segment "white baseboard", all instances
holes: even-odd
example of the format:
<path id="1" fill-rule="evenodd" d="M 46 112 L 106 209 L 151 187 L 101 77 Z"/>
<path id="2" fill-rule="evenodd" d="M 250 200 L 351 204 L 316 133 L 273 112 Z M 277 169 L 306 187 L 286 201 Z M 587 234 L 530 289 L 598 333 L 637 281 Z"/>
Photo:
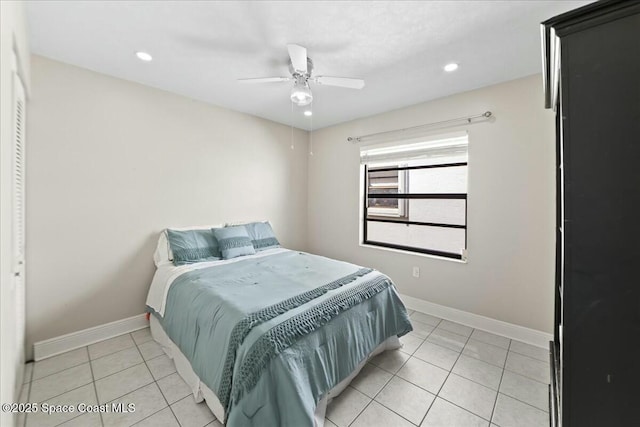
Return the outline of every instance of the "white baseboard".
<path id="1" fill-rule="evenodd" d="M 455 322 L 537 346 L 547 348 L 549 341 L 553 340 L 552 335 L 547 333 L 468 312 L 437 304 L 406 295 L 400 294 L 401 298 L 408 308 L 429 314 Z M 134 316 L 43 341 L 34 343 L 34 359 L 37 361 L 123 334 L 146 328 L 149 324 L 146 318 L 146 313 Z"/>
<path id="2" fill-rule="evenodd" d="M 88 345 L 120 335 L 142 329 L 150 325 L 145 314 L 138 315 L 90 328 L 68 334 L 34 343 L 34 359 L 37 361 Z"/>
<path id="3" fill-rule="evenodd" d="M 520 341 L 540 347 L 548 348 L 549 342 L 553 340 L 553 336 L 551 334 L 517 325 L 476 314 L 441 305 L 406 295 L 400 294 L 401 299 L 409 309 L 415 310 L 438 317 L 455 322 Z"/>

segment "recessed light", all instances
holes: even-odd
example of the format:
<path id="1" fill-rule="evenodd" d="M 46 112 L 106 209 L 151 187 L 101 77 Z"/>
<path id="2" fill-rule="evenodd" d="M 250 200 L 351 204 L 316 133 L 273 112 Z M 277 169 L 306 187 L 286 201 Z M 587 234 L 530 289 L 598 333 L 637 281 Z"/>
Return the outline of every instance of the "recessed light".
<path id="1" fill-rule="evenodd" d="M 307 110 L 305 112 L 304 110 L 304 115 L 307 116 L 312 116 L 313 113 L 311 112 L 313 111 Z"/>
<path id="2" fill-rule="evenodd" d="M 137 58 L 143 61 L 148 62 L 152 60 L 153 59 L 151 55 L 149 53 L 141 51 L 137 51 L 136 54 Z"/>
<path id="3" fill-rule="evenodd" d="M 457 70 L 459 66 L 457 63 L 450 63 L 446 65 L 445 64 L 444 69 L 445 71 L 450 72 Z"/>

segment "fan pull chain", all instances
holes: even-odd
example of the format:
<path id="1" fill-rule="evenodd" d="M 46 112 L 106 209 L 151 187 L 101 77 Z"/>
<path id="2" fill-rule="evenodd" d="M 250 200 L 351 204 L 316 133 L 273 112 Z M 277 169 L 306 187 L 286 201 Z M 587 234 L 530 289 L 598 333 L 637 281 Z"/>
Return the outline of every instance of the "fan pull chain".
<path id="1" fill-rule="evenodd" d="M 312 156 L 313 156 L 314 152 L 313 154 L 313 102 L 310 106 L 310 111 L 311 109 L 312 114 L 310 117 L 310 138 L 309 149 L 310 147 L 309 155 Z"/>
<path id="2" fill-rule="evenodd" d="M 292 102 L 290 103 L 291 107 L 291 147 L 290 145 L 291 150 L 294 150 L 294 138 L 293 123 L 294 115 L 293 108 L 293 104 Z"/>

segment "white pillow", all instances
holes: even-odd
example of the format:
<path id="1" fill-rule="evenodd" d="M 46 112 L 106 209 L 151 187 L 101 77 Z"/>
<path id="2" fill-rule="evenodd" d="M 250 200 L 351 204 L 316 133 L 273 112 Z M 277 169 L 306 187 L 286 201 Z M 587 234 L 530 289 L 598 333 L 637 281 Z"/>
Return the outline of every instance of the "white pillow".
<path id="1" fill-rule="evenodd" d="M 240 225 L 244 225 L 258 222 L 265 223 L 270 222 L 267 220 L 255 220 L 251 221 L 244 221 L 230 222 L 226 223 L 226 227 L 236 226 Z"/>
<path id="2" fill-rule="evenodd" d="M 160 234 L 157 246 L 153 257 L 155 265 L 158 266 L 161 264 L 173 261 L 173 254 L 170 248 L 167 237 L 167 228 L 160 233 Z M 169 227 L 170 229 L 179 231 L 196 230 L 202 230 L 214 228 L 223 228 L 225 224 L 214 224 L 216 225 L 204 226 L 178 227 Z"/>

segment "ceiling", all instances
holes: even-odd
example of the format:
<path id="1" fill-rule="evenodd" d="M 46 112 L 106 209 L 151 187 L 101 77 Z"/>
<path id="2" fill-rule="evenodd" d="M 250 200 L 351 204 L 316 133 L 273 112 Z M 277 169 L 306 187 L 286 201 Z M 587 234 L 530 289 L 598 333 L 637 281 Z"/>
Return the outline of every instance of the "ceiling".
<path id="1" fill-rule="evenodd" d="M 423 1 L 403 2 L 325 1 L 303 2 L 79 1 L 32 1 L 27 6 L 32 52 L 50 58 L 307 130 L 314 129 L 541 72 L 539 22 L 588 3 L 584 1 Z M 289 98 L 291 83 L 249 85 L 236 83 L 237 78 L 287 76 L 287 43 L 304 45 L 314 62 L 314 74 L 365 78 L 366 87 L 359 90 L 313 85 L 313 117 L 305 117 L 301 107 L 292 107 Z M 135 51 L 146 51 L 153 55 L 153 62 L 145 63 L 136 58 Z M 457 71 L 447 74 L 442 67 L 451 61 L 461 64 Z"/>

